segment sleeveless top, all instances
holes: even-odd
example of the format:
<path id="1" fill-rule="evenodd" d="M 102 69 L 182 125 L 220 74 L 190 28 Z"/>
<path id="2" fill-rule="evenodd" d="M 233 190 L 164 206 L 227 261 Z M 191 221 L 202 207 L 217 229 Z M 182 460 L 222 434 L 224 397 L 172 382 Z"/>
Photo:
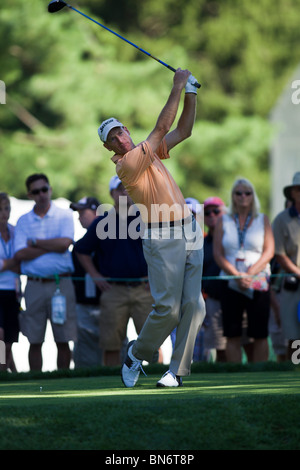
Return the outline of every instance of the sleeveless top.
<path id="1" fill-rule="evenodd" d="M 234 267 L 236 258 L 240 257 L 242 251 L 242 256 L 245 260 L 245 264 L 248 268 L 255 263 L 260 258 L 262 254 L 264 242 L 264 214 L 260 213 L 253 219 L 251 224 L 247 229 L 244 236 L 244 244 L 243 248 L 240 248 L 237 226 L 233 217 L 227 214 L 222 215 L 223 227 L 223 234 L 222 243 L 225 257 Z M 267 272 L 271 272 L 269 263 L 266 268 Z M 221 271 L 220 275 L 226 275 L 225 271 Z"/>

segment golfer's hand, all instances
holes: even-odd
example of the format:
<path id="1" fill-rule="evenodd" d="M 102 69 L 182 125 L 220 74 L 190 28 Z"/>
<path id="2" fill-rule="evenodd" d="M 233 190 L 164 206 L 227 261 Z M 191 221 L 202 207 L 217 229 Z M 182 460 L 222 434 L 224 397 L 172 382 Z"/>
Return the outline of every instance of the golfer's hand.
<path id="1" fill-rule="evenodd" d="M 190 93 L 197 94 L 197 87 L 193 84 L 197 83 L 197 82 L 196 78 L 192 75 L 190 74 L 187 81 L 185 88 L 185 93 Z"/>
<path id="2" fill-rule="evenodd" d="M 189 77 L 191 74 L 191 72 L 187 70 L 183 70 L 180 68 L 178 68 L 175 73 L 174 76 L 174 81 L 173 79 L 174 86 L 178 86 L 182 89 L 185 87 Z"/>

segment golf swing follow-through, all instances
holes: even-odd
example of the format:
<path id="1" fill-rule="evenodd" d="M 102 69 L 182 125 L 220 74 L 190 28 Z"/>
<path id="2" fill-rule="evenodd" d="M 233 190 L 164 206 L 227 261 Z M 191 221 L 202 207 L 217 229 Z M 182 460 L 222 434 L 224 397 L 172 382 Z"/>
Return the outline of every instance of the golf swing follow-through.
<path id="1" fill-rule="evenodd" d="M 112 117 L 102 122 L 98 129 L 98 134 L 105 148 L 113 153 L 112 161 L 116 166 L 116 172 L 134 203 L 146 209 L 140 212 L 146 228 L 143 238 L 143 251 L 147 263 L 149 284 L 153 300 L 153 308 L 136 340 L 128 344 L 127 355 L 121 371 L 123 384 L 127 387 L 133 387 L 138 380 L 143 361 L 151 362 L 153 355 L 176 327 L 176 338 L 169 369 L 157 383 L 157 387 L 177 387 L 182 385 L 182 377 L 190 374 L 191 365 L 196 337 L 205 317 L 205 305 L 201 290 L 203 259 L 203 232 L 186 204 L 180 189 L 162 161 L 169 158 L 169 151 L 192 134 L 196 112 L 197 90 L 200 86 L 189 70 L 183 70 L 178 67 L 174 74 L 172 87 L 168 98 L 159 115 L 154 128 L 145 140 L 135 145 L 127 128 L 118 120 Z M 183 108 L 175 129 L 170 130 L 177 116 L 183 90 L 185 90 Z M 55 12 L 67 5 L 63 2 L 55 1 L 49 4 L 49 11 Z"/>
<path id="2" fill-rule="evenodd" d="M 174 75 L 172 88 L 166 103 L 158 117 L 155 127 L 145 140 L 137 145 L 133 143 L 129 130 L 117 119 L 110 118 L 101 123 L 97 132 L 105 148 L 114 153 L 112 160 L 115 164 L 117 173 L 132 200 L 141 208 L 140 213 L 146 228 L 143 238 L 143 249 L 148 268 L 148 276 L 151 294 L 154 300 L 153 308 L 136 340 L 128 345 L 127 356 L 122 368 L 122 380 L 126 387 L 133 387 L 137 382 L 144 360 L 149 362 L 155 353 L 176 327 L 176 339 L 168 371 L 157 383 L 157 387 L 177 387 L 182 385 L 182 377 L 190 374 L 191 365 L 196 336 L 205 316 L 205 306 L 201 291 L 203 259 L 203 235 L 200 227 L 190 211 L 178 186 L 161 160 L 169 158 L 169 151 L 191 135 L 195 119 L 197 90 L 188 80 L 191 75 L 188 70 L 177 69 Z M 175 130 L 170 131 L 177 114 L 183 90 L 185 91 L 183 108 Z"/>
<path id="3" fill-rule="evenodd" d="M 61 10 L 62 8 L 67 7 L 78 13 L 108 31 L 121 39 L 131 45 L 151 58 L 155 60 L 175 73 L 176 69 L 157 58 L 152 55 L 148 52 L 138 46 L 107 27 L 85 14 L 80 11 L 72 6 L 61 0 L 52 0 L 48 6 L 48 10 L 51 14 Z M 199 89 L 201 85 L 197 81 L 194 81 L 193 85 Z"/>

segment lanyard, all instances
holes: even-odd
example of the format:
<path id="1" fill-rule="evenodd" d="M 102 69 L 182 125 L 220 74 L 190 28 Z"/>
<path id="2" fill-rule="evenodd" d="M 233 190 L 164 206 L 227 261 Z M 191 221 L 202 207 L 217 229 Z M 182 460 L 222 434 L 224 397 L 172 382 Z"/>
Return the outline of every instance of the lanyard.
<path id="1" fill-rule="evenodd" d="M 246 220 L 246 221 L 242 231 L 239 223 L 239 219 L 238 214 L 236 214 L 234 215 L 238 233 L 239 243 L 239 247 L 242 248 L 244 247 L 244 243 L 246 232 L 247 229 L 251 218 L 251 213 L 249 213 Z"/>

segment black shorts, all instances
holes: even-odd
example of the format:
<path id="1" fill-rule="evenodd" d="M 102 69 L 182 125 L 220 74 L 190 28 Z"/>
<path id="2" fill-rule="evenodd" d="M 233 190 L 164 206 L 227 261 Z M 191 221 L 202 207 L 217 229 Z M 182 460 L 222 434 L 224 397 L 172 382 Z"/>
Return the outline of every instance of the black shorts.
<path id="1" fill-rule="evenodd" d="M 256 339 L 268 338 L 268 325 L 270 309 L 270 291 L 265 292 L 261 291 L 254 291 L 253 300 L 244 295 L 229 288 L 228 285 L 228 281 L 222 281 L 221 294 L 221 305 L 222 311 L 224 336 L 230 338 L 242 336 L 242 322 L 243 312 L 246 311 L 248 323 L 247 332 L 248 337 Z"/>
<path id="2" fill-rule="evenodd" d="M 4 342 L 11 344 L 18 341 L 19 331 L 19 323 L 18 318 L 20 307 L 20 305 L 14 290 L 0 290 L 0 326 L 4 331 Z"/>

